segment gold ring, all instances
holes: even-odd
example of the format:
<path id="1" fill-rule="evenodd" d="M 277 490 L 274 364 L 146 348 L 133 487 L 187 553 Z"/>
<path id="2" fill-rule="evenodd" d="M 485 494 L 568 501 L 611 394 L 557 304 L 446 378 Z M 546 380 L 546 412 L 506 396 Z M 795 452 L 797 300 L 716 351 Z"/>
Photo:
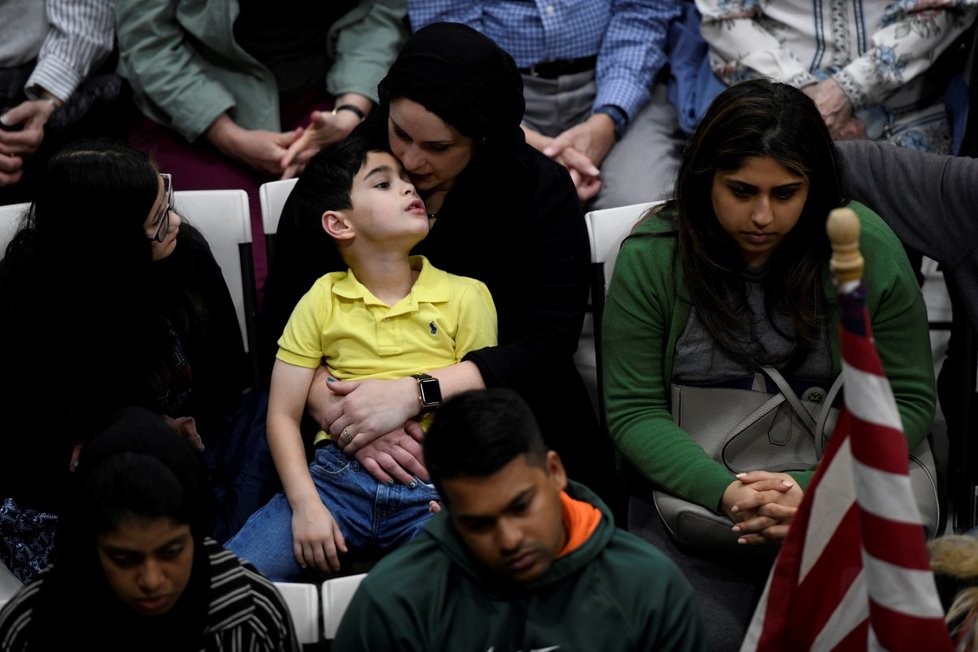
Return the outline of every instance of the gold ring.
<path id="1" fill-rule="evenodd" d="M 345 443 L 349 443 L 353 439 L 354 435 L 350 432 L 349 427 L 345 427 L 341 433 L 341 438 Z"/>

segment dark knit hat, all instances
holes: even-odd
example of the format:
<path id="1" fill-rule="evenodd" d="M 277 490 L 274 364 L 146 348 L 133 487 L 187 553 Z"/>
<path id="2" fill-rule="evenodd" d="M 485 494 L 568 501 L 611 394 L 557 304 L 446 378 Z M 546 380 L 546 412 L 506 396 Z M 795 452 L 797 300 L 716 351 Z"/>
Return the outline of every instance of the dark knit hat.
<path id="1" fill-rule="evenodd" d="M 520 126 L 525 109 L 522 80 L 512 57 L 487 37 L 465 25 L 454 23 L 434 23 L 419 30 L 410 37 L 378 88 L 383 102 L 401 97 L 413 100 L 441 118 L 464 135 L 477 141 L 486 140 L 512 151 L 525 141 Z"/>
<path id="2" fill-rule="evenodd" d="M 208 483 L 208 471 L 203 456 L 186 438 L 166 425 L 160 416 L 140 407 L 133 406 L 121 409 L 111 416 L 106 427 L 83 448 L 79 461 L 77 475 L 80 489 L 86 488 L 88 478 L 107 460 L 124 453 L 143 455 L 153 458 L 169 470 L 180 484 L 182 495 L 178 509 L 185 514 L 196 538 L 201 539 L 212 529 L 213 503 Z M 137 508 L 142 498 L 136 494 L 126 498 L 118 497 L 119 506 L 130 504 Z M 84 501 L 89 496 L 77 496 Z"/>

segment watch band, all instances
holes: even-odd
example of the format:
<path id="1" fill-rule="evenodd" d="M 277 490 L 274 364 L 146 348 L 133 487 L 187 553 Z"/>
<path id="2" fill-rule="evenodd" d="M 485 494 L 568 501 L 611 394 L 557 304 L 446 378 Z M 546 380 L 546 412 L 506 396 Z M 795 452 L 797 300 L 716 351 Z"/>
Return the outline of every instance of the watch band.
<path id="1" fill-rule="evenodd" d="M 412 374 L 412 377 L 416 379 L 418 388 L 418 398 L 420 406 L 420 414 L 424 414 L 435 410 L 441 405 L 442 399 L 439 380 L 425 373 Z"/>

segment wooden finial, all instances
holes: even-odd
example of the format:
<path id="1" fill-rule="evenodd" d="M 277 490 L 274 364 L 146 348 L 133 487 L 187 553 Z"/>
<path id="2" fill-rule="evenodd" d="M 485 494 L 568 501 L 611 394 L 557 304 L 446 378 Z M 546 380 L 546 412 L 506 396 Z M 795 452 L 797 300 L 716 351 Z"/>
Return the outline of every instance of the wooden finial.
<path id="1" fill-rule="evenodd" d="M 864 260 L 859 250 L 860 223 L 855 213 L 849 208 L 837 208 L 830 212 L 827 222 L 827 232 L 833 248 L 833 253 L 830 263 L 830 268 L 835 276 L 837 284 L 841 285 L 851 281 L 859 281 L 862 277 Z"/>

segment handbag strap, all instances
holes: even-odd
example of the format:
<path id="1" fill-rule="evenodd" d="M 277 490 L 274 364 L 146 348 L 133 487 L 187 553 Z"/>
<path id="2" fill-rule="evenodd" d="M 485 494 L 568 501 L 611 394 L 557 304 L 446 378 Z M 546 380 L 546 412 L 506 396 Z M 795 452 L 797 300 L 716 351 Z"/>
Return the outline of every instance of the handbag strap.
<path id="1" fill-rule="evenodd" d="M 820 460 L 824 452 L 825 443 L 828 439 L 824 431 L 826 422 L 831 412 L 832 406 L 838 393 L 842 389 L 844 382 L 844 373 L 840 372 L 830 388 L 824 400 L 816 425 L 816 433 L 815 446 L 817 456 Z"/>
<path id="2" fill-rule="evenodd" d="M 773 395 L 761 405 L 739 422 L 727 435 L 727 443 L 749 427 L 776 407 L 785 401 L 785 396 L 779 393 Z"/>
<path id="3" fill-rule="evenodd" d="M 815 429 L 816 421 L 802 404 L 800 399 L 799 399 L 783 376 L 774 367 L 768 366 L 762 366 L 761 369 L 766 375 L 772 379 L 786 399 L 793 410 L 814 437 L 817 431 Z"/>
<path id="4" fill-rule="evenodd" d="M 808 410 L 803 405 L 786 380 L 774 367 L 765 365 L 760 368 L 777 386 L 793 410 L 800 418 L 809 431 L 813 438 L 817 456 L 821 458 L 824 448 L 826 437 L 824 431 L 825 425 L 831 413 L 833 403 L 844 382 L 844 373 L 838 374 L 821 405 L 817 419 L 812 417 Z"/>

